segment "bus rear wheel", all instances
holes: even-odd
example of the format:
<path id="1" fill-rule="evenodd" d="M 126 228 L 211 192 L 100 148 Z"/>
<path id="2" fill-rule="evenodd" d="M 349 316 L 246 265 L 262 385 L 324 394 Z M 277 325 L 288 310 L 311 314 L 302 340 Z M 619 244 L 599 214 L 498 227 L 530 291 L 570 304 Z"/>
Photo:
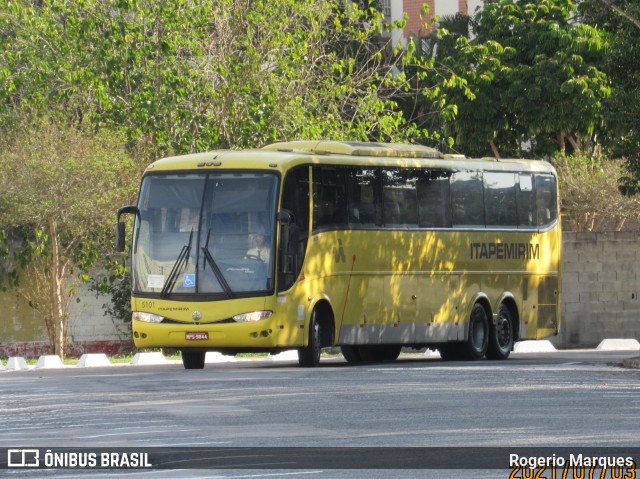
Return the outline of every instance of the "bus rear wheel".
<path id="1" fill-rule="evenodd" d="M 204 368 L 206 353 L 205 351 L 198 351 L 182 350 L 181 353 L 183 364 L 185 369 L 202 369 Z"/>
<path id="2" fill-rule="evenodd" d="M 487 351 L 489 340 L 489 324 L 487 312 L 480 303 L 476 303 L 473 308 L 469 320 L 469 333 L 467 341 L 464 348 L 464 355 L 467 360 L 478 360 L 483 358 Z"/>
<path id="3" fill-rule="evenodd" d="M 463 351 L 464 343 L 448 343 L 438 347 L 438 350 L 443 361 L 453 361 L 460 360 L 464 359 L 464 349 Z"/>
<path id="4" fill-rule="evenodd" d="M 358 352 L 363 361 L 372 362 L 393 361 L 397 359 L 401 351 L 401 346 L 391 345 L 385 345 L 383 346 L 362 346 L 358 347 Z"/>
<path id="5" fill-rule="evenodd" d="M 321 342 L 322 336 L 321 325 L 318 317 L 318 313 L 316 309 L 314 309 L 311 316 L 309 324 L 309 330 L 308 345 L 298 349 L 298 361 L 300 366 L 305 367 L 317 367 L 320 363 L 321 348 L 322 348 Z"/>
<path id="6" fill-rule="evenodd" d="M 357 346 L 347 345 L 342 345 L 340 348 L 343 356 L 348 363 L 358 363 L 363 361 L 360 355 L 359 349 Z"/>
<path id="7" fill-rule="evenodd" d="M 490 332 L 489 343 L 486 356 L 489 359 L 503 360 L 508 358 L 513 347 L 514 341 L 514 328 L 510 310 L 507 305 L 503 303 L 499 306 L 496 324 L 490 327 Z"/>

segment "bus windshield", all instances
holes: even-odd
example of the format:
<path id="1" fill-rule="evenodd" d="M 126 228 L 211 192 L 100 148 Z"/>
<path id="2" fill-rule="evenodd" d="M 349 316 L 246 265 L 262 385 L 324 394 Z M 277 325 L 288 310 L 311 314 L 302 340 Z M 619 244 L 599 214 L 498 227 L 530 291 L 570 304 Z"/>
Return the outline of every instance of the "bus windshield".
<path id="1" fill-rule="evenodd" d="M 140 214 L 136 224 L 132 259 L 134 263 L 134 292 L 153 294 L 163 297 L 179 294 L 204 294 L 222 299 L 251 294 L 269 294 L 274 288 L 274 253 L 276 205 L 278 177 L 273 174 L 227 172 L 212 174 L 165 174 L 147 175 L 143 180 L 138 206 Z"/>

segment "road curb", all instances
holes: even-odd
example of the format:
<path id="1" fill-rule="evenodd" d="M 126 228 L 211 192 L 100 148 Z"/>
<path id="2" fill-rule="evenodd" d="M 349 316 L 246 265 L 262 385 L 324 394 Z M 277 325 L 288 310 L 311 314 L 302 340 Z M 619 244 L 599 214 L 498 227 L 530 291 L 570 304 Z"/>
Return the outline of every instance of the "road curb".
<path id="1" fill-rule="evenodd" d="M 168 361 L 162 352 L 147 352 L 145 353 L 136 353 L 133 359 L 130 363 L 130 365 L 155 365 L 168 364 Z"/>
<path id="2" fill-rule="evenodd" d="M 635 339 L 606 339 L 601 341 L 599 345 L 595 348 L 598 350 L 604 350 L 608 351 L 617 350 L 640 350 L 640 343 Z"/>
<path id="3" fill-rule="evenodd" d="M 23 357 L 10 357 L 4 366 L 0 360 L 0 371 L 46 369 L 99 367 L 112 366 L 122 366 L 178 364 L 182 361 L 167 360 L 161 352 L 153 353 L 137 353 L 130 363 L 116 364 L 111 363 L 105 354 L 84 354 L 77 365 L 63 365 L 59 357 L 49 355 L 40 357 L 36 366 L 29 366 Z M 559 352 L 554 347 L 544 341 L 525 341 L 517 344 L 513 352 Z M 218 353 L 208 352 L 206 358 L 206 363 L 237 362 L 237 358 L 224 356 Z M 611 364 L 630 369 L 640 369 L 640 356 L 628 358 Z M 298 360 L 294 350 L 288 354 L 282 353 L 261 358 L 266 361 L 285 361 Z M 438 352 L 428 350 L 421 356 L 435 358 L 440 356 Z M 636 354 L 638 352 L 630 349 L 629 354 Z M 519 346 L 525 343 L 530 343 Z"/>
<path id="4" fill-rule="evenodd" d="M 77 365 L 78 368 L 87 367 L 98 367 L 111 366 L 111 363 L 108 358 L 106 354 L 102 353 L 103 354 L 83 354 L 80 359 Z"/>
<path id="5" fill-rule="evenodd" d="M 526 340 L 515 343 L 513 351 L 516 353 L 529 353 L 552 352 L 556 352 L 557 350 L 549 340 Z"/>
<path id="6" fill-rule="evenodd" d="M 44 355 L 39 358 L 37 363 L 35 367 L 37 369 L 54 369 L 63 368 L 64 366 L 61 359 L 59 355 Z"/>

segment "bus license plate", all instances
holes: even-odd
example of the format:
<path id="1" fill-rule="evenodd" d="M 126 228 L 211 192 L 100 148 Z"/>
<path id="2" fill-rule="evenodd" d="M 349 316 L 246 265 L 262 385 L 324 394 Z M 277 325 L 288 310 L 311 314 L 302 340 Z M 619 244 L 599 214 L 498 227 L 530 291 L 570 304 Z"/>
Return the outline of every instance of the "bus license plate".
<path id="1" fill-rule="evenodd" d="M 208 332 L 186 332 L 186 340 L 208 340 Z"/>

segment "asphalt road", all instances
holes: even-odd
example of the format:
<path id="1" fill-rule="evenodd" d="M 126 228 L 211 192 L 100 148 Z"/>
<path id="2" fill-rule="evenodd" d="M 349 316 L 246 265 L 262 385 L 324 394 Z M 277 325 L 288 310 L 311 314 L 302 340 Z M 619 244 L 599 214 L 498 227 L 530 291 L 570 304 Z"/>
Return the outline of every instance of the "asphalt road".
<path id="1" fill-rule="evenodd" d="M 410 356 L 391 363 L 351 366 L 339 359 L 329 359 L 316 369 L 301 369 L 293 362 L 252 361 L 206 365 L 203 371 L 185 371 L 179 363 L 159 366 L 121 366 L 0 372 L 0 455 L 8 449 L 25 448 L 78 451 L 125 447 L 138 452 L 151 448 L 270 448 L 317 447 L 319 457 L 331 457 L 334 448 L 358 447 L 399 449 L 364 449 L 352 469 L 332 469 L 337 463 L 318 460 L 302 469 L 292 469 L 286 453 L 277 460 L 269 454 L 265 468 L 241 469 L 228 462 L 229 469 L 195 469 L 188 463 L 193 453 L 185 453 L 185 463 L 176 462 L 171 470 L 29 470 L 23 467 L 0 470 L 1 477 L 133 477 L 137 478 L 182 477 L 238 478 L 243 477 L 353 477 L 370 479 L 380 477 L 509 477 L 509 470 L 400 470 L 380 468 L 378 463 L 408 447 L 470 447 L 463 450 L 444 449 L 442 454 L 480 454 L 522 447 L 548 447 L 551 452 L 566 447 L 616 447 L 634 452 L 640 445 L 640 370 L 619 367 L 619 361 L 634 355 L 630 352 L 567 351 L 554 353 L 514 354 L 508 361 L 444 362 L 439 359 Z M 460 456 L 460 465 L 468 459 Z"/>

